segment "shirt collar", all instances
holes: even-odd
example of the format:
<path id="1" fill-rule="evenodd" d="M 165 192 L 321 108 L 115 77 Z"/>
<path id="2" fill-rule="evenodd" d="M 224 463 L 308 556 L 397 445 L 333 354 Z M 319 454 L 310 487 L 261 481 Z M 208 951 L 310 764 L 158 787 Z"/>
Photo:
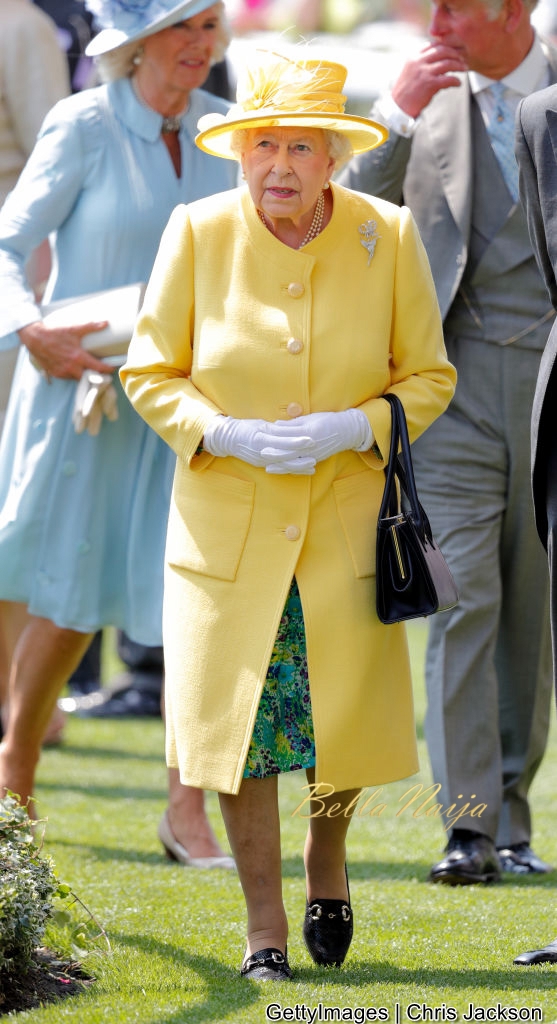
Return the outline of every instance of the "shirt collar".
<path id="1" fill-rule="evenodd" d="M 109 83 L 109 94 L 114 106 L 117 115 L 127 128 L 144 139 L 151 142 L 156 141 L 160 134 L 163 120 L 162 116 L 144 103 L 137 95 L 130 78 L 125 77 Z M 189 106 L 182 118 L 182 125 L 180 134 L 185 133 L 193 144 L 197 131 L 197 121 L 204 112 L 200 90 L 192 90 L 189 99 Z"/>
<path id="2" fill-rule="evenodd" d="M 533 43 L 525 59 L 511 72 L 501 80 L 507 87 L 520 96 L 526 96 L 535 91 L 539 88 L 547 71 L 547 61 L 538 36 L 535 34 Z M 493 80 L 475 71 L 469 71 L 468 75 L 471 90 L 473 94 L 477 94 L 494 84 Z"/>

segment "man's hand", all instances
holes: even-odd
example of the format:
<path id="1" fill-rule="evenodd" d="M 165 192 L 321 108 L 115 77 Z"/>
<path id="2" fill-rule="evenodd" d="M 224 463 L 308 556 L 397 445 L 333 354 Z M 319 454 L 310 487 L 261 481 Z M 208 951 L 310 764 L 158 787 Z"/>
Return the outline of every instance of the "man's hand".
<path id="1" fill-rule="evenodd" d="M 428 105 L 435 94 L 443 89 L 459 86 L 461 81 L 452 72 L 466 72 L 467 66 L 458 49 L 439 43 L 431 43 L 405 64 L 392 90 L 392 98 L 399 108 L 412 118 L 417 118 Z"/>
<path id="2" fill-rule="evenodd" d="M 19 330 L 19 337 L 29 351 L 35 366 L 44 372 L 47 378 L 51 377 L 80 380 L 85 369 L 93 370 L 103 374 L 113 374 L 114 367 L 98 359 L 81 347 L 81 339 L 87 334 L 102 330 L 107 326 L 108 321 L 88 323 L 71 327 L 48 328 L 39 320 Z"/>

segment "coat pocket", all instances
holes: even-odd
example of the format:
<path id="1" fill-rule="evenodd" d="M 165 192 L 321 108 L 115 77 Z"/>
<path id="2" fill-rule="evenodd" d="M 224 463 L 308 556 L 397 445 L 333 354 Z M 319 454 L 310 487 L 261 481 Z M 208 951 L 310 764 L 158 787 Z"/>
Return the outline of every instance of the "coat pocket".
<path id="1" fill-rule="evenodd" d="M 376 575 L 376 540 L 377 518 L 384 482 L 383 474 L 370 470 L 336 480 L 333 484 L 336 507 L 353 564 L 356 577 L 360 578 Z"/>
<path id="2" fill-rule="evenodd" d="M 229 581 L 235 579 L 249 529 L 254 503 L 255 483 L 209 471 L 198 474 L 188 470 L 184 472 L 177 468 L 168 525 L 166 560 L 170 565 L 205 575 Z"/>

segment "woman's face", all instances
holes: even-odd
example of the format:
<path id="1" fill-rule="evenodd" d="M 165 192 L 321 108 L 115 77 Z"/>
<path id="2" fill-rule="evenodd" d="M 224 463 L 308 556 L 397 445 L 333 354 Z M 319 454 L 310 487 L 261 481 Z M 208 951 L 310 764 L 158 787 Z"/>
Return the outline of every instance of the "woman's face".
<path id="1" fill-rule="evenodd" d="M 193 89 L 202 86 L 208 75 L 214 50 L 219 40 L 220 6 L 216 3 L 199 14 L 160 31 L 146 38 L 143 43 L 143 58 L 137 74 L 139 80 L 149 78 L 149 88 L 167 92 L 175 91 L 187 94 Z"/>
<path id="2" fill-rule="evenodd" d="M 249 128 L 245 148 L 242 154 L 241 163 L 251 196 L 255 205 L 272 219 L 287 218 L 296 223 L 313 209 L 321 191 L 331 176 L 335 161 L 329 156 L 323 131 L 315 128 L 291 127 Z"/>

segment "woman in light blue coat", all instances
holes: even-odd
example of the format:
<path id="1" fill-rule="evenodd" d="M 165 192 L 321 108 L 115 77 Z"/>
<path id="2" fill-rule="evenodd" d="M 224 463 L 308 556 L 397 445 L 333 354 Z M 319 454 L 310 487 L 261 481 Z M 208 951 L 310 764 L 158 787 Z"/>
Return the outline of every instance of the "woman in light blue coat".
<path id="1" fill-rule="evenodd" d="M 31 795 L 43 734 L 60 692 L 97 630 L 110 623 L 145 645 L 161 645 L 162 568 L 166 524 L 175 456 L 138 416 L 121 391 L 117 375 L 102 381 L 116 390 L 117 420 L 101 419 L 100 405 L 78 434 L 73 415 L 78 383 L 85 373 L 113 374 L 114 367 L 95 357 L 80 344 L 84 335 L 102 326 L 101 321 L 61 329 L 46 326 L 25 279 L 25 263 L 34 246 L 50 235 L 54 265 L 44 300 L 48 303 L 147 280 L 169 215 L 174 207 L 236 185 L 235 167 L 202 152 L 192 144 L 200 115 L 228 108 L 225 102 L 200 90 L 212 63 L 222 57 L 228 39 L 222 4 L 201 0 L 155 0 L 141 10 L 129 0 L 95 0 L 103 29 L 90 45 L 106 83 L 59 102 L 46 118 L 33 153 L 0 214 L 0 350 L 19 345 L 20 351 L 0 452 L 0 626 L 6 635 L 11 655 L 8 720 L 0 752 L 0 786 L 16 791 L 24 801 Z M 221 852 L 209 833 L 196 846 L 200 858 Z"/>

